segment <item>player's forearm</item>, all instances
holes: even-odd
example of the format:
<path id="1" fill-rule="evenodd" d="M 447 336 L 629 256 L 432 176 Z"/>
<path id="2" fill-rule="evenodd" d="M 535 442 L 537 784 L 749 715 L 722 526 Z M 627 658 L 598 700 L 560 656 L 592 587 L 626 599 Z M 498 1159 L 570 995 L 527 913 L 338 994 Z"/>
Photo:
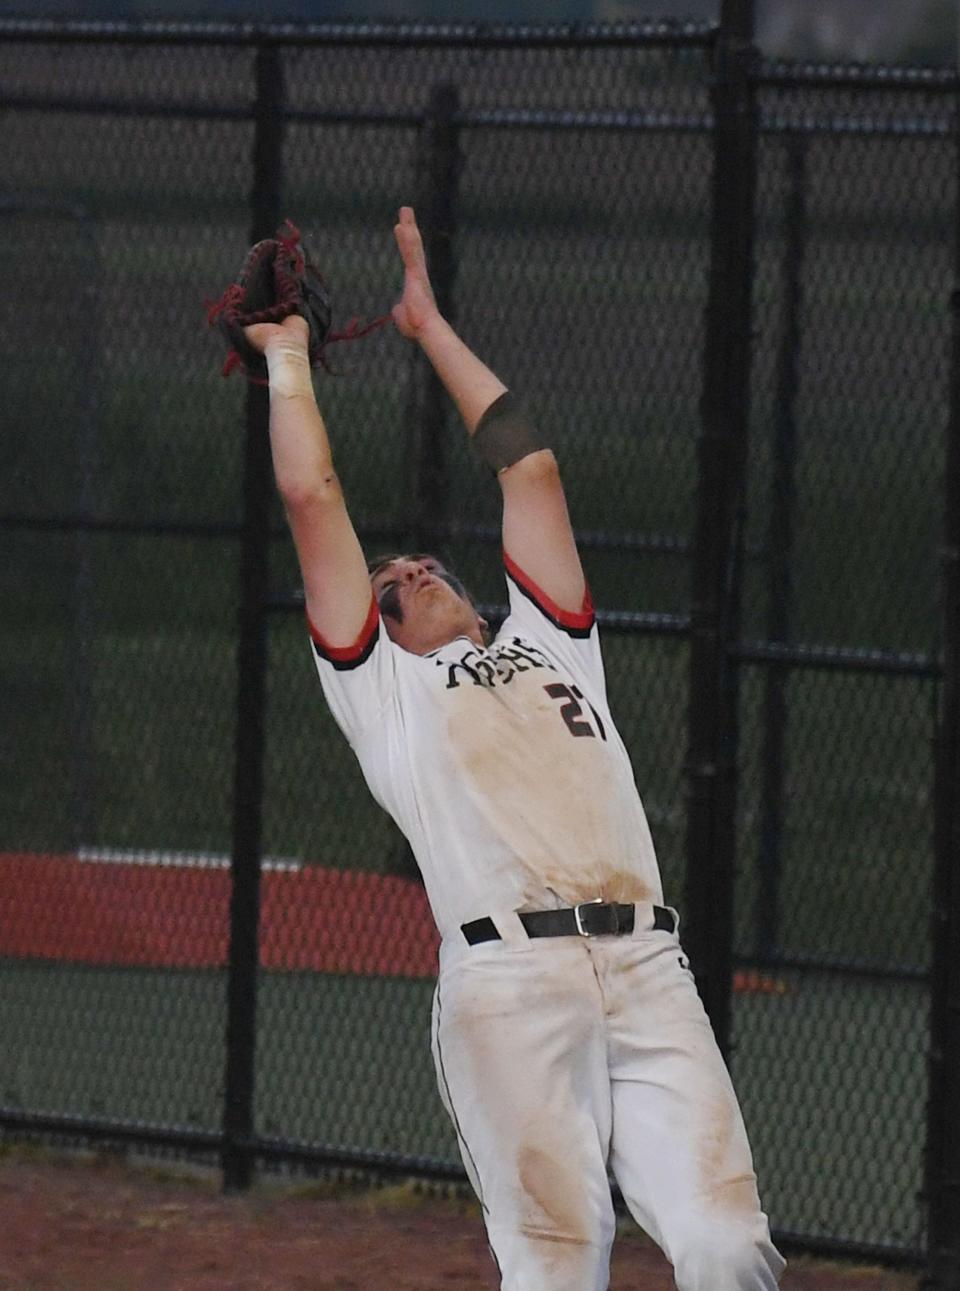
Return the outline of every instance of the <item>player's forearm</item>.
<path id="1" fill-rule="evenodd" d="M 507 387 L 467 346 L 443 317 L 437 314 L 418 336 L 419 343 L 441 381 L 455 403 L 469 433 L 473 434 L 483 414 L 497 398 L 505 392 Z"/>
<path id="2" fill-rule="evenodd" d="M 288 508 L 313 500 L 338 489 L 327 432 L 314 395 L 309 362 L 305 349 L 284 339 L 269 346 L 265 350 L 269 372 L 271 449 L 277 486 Z"/>

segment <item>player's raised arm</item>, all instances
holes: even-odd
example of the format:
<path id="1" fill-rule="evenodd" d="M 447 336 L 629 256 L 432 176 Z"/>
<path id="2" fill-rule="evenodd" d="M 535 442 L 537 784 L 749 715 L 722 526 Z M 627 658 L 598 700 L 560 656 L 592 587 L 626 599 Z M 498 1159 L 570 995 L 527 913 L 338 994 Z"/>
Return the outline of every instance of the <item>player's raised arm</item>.
<path id="1" fill-rule="evenodd" d="M 542 444 L 514 398 L 490 369 L 467 347 L 439 312 L 430 284 L 421 236 L 411 207 L 403 207 L 394 232 L 405 268 L 404 294 L 392 313 L 400 333 L 418 341 L 457 407 L 484 458 L 496 470 L 503 495 L 503 539 L 505 551 L 560 609 L 578 613 L 584 604 L 585 582 L 571 527 L 557 462 L 552 452 Z"/>
<path id="2" fill-rule="evenodd" d="M 304 584 L 307 610 L 311 623 L 329 647 L 350 647 L 360 635 L 371 609 L 372 595 L 363 552 L 349 516 L 334 465 L 328 435 L 314 395 L 308 351 L 308 325 L 302 317 L 293 314 L 280 324 L 259 323 L 244 330 L 249 342 L 265 355 L 269 375 L 271 444 L 275 476 L 295 543 Z"/>

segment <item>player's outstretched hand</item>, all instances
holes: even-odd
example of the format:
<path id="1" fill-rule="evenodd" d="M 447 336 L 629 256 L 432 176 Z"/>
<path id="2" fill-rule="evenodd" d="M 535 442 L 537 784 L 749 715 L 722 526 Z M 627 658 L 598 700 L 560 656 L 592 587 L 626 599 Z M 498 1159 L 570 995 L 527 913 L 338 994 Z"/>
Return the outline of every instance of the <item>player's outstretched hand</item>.
<path id="1" fill-rule="evenodd" d="M 292 314 L 279 323 L 258 323 L 244 328 L 244 334 L 251 345 L 258 351 L 263 353 L 272 340 L 282 339 L 301 345 L 306 353 L 309 339 L 309 326 L 306 320 L 298 314 Z"/>
<path id="2" fill-rule="evenodd" d="M 403 262 L 405 272 L 402 299 L 393 307 L 392 317 L 400 333 L 410 339 L 418 338 L 431 320 L 439 314 L 430 282 L 422 239 L 413 209 L 409 207 L 401 207 L 394 230 L 397 245 Z"/>

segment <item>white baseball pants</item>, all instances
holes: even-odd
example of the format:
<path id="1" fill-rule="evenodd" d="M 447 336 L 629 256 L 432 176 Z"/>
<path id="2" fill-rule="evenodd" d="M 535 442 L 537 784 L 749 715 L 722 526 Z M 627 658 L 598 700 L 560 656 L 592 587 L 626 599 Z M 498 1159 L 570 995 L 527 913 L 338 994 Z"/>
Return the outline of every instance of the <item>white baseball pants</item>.
<path id="1" fill-rule="evenodd" d="M 444 943 L 433 1011 L 433 1049 L 441 1095 L 456 1128 L 464 1164 L 481 1203 L 492 1253 L 500 1270 L 502 1291 L 604 1291 L 609 1281 L 609 1256 L 615 1228 L 608 1178 L 609 1165 L 633 1217 L 671 1259 L 678 1291 L 774 1291 L 785 1264 L 772 1243 L 758 1197 L 748 1140 L 732 1086 L 675 933 L 654 930 L 640 905 L 633 935 L 529 939 L 515 915 L 493 916 L 504 940 L 472 946 Z"/>

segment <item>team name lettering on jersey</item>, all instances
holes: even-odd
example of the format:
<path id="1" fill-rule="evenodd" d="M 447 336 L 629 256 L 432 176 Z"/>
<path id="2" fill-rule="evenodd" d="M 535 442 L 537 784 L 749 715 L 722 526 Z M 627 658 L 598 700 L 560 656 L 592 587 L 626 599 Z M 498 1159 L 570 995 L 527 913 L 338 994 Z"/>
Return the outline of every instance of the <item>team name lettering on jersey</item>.
<path id="1" fill-rule="evenodd" d="M 508 684 L 516 673 L 541 668 L 556 672 L 556 668 L 542 651 L 517 636 L 506 641 L 494 643 L 489 650 L 481 650 L 471 645 L 463 649 L 459 657 L 452 660 L 447 656 L 437 656 L 435 660 L 436 666 L 447 668 L 447 678 L 446 689 L 457 689 L 462 682 L 480 686 L 492 687 L 498 684 Z"/>

